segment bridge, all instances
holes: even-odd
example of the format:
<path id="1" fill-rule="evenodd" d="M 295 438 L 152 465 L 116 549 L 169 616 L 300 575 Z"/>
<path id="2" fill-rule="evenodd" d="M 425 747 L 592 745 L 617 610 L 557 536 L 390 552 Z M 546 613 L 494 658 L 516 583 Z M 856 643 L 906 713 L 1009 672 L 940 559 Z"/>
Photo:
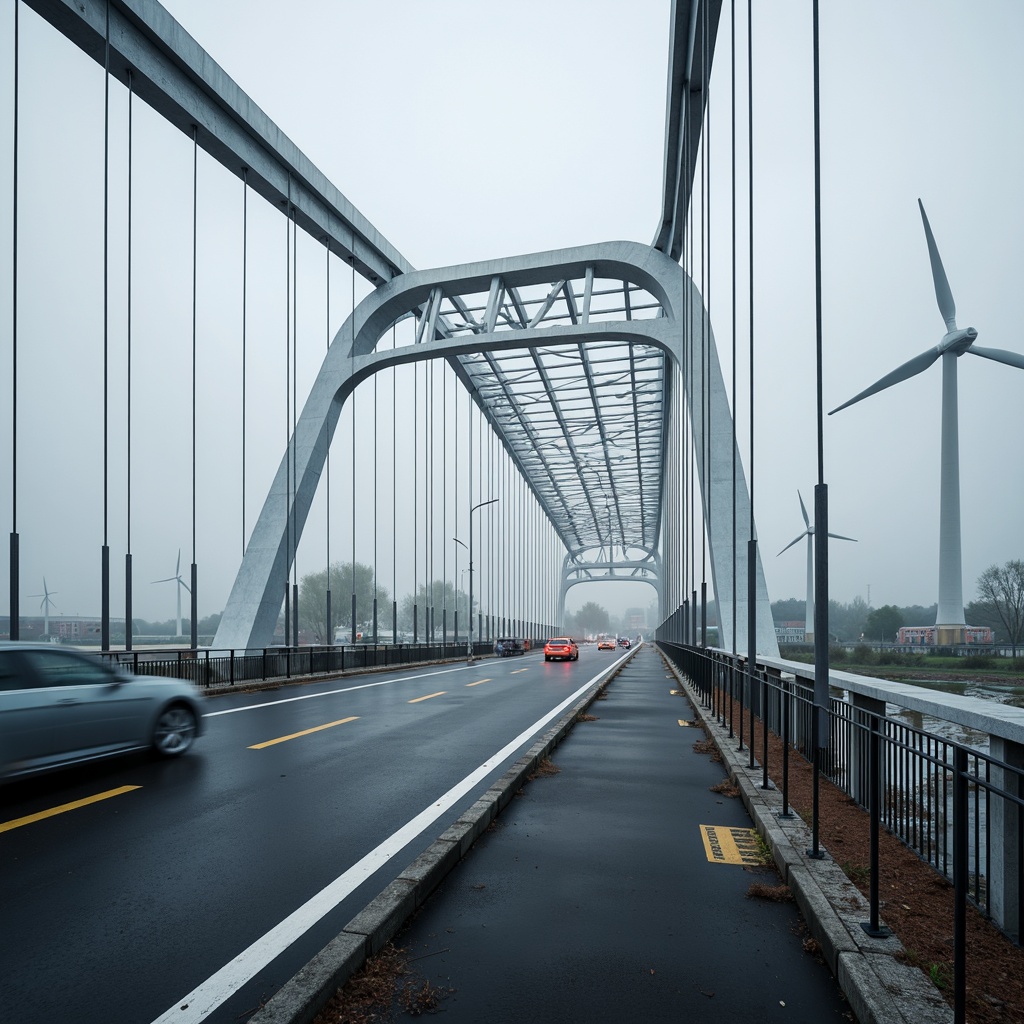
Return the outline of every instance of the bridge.
<path id="1" fill-rule="evenodd" d="M 103 649 L 110 648 L 111 618 L 123 619 L 128 650 L 139 590 L 132 541 L 152 513 L 142 498 L 140 440 L 152 429 L 136 395 L 148 386 L 137 370 L 146 342 L 135 319 L 144 275 L 139 148 L 140 104 L 185 135 L 191 149 L 191 284 L 174 302 L 191 312 L 188 388 L 180 411 L 191 414 L 191 454 L 174 489 L 191 520 L 191 555 L 168 581 L 188 594 L 193 648 L 205 594 L 224 584 L 198 563 L 212 494 L 240 508 L 243 540 L 213 647 L 244 650 L 269 646 L 283 610 L 285 645 L 299 640 L 299 571 L 314 544 L 327 574 L 321 595 L 327 634 L 399 633 L 399 591 L 413 593 L 412 640 L 561 630 L 568 590 L 598 580 L 647 583 L 659 622 L 672 622 L 678 640 L 706 636 L 709 600 L 717 605 L 720 643 L 778 653 L 738 440 L 710 320 L 698 283 L 678 262 L 707 226 L 693 223 L 693 183 L 707 173 L 698 157 L 721 4 L 677 3 L 671 13 L 661 212 L 651 245 L 613 241 L 423 271 L 412 265 L 158 3 L 27 4 L 103 68 L 104 132 L 102 539 L 96 559 Z M 245 209 L 240 241 L 241 294 L 236 296 L 243 369 L 225 390 L 241 389 L 241 416 L 230 424 L 203 404 L 202 368 L 225 357 L 202 324 L 199 225 L 203 178 L 234 179 Z M 264 414 L 245 390 L 256 359 L 250 277 L 257 274 L 254 232 L 260 201 L 279 218 L 285 295 L 278 337 L 285 426 L 275 471 L 253 455 L 254 422 Z M 19 635 L 26 550 L 17 522 L 26 501 L 24 382 L 26 308 L 16 289 L 14 307 L 9 585 L 11 637 Z M 332 587 L 332 550 L 374 568 L 373 608 Z M 300 393 L 299 347 L 308 362 L 307 307 L 329 312 L 319 340 L 326 352 L 306 393 Z M 343 529 L 330 507 L 331 446 L 349 484 Z M 18 194 L 25 157 L 15 166 L 15 280 L 21 251 Z M 350 312 L 334 324 L 331 289 L 349 292 Z M 312 242 L 323 252 L 313 275 L 304 254 Z M 253 476 L 267 484 L 252 515 Z M 317 508 L 317 539 L 305 540 L 312 509 Z M 123 549 L 123 586 L 111 560 Z M 128 159 L 114 186 L 111 162 Z M 16 119 L 15 145 L 27 125 Z"/>
<path id="2" fill-rule="evenodd" d="M 747 129 L 753 165 L 753 95 L 742 99 L 734 76 L 754 46 L 749 22 L 717 0 L 674 0 L 668 7 L 660 198 L 645 239 L 580 239 L 543 251 L 454 253 L 446 266 L 419 268 L 393 242 L 286 133 L 290 124 L 253 98 L 261 83 L 241 83 L 155 0 L 15 0 L 12 35 L 10 374 L 2 485 L 10 506 L 9 633 L 16 640 L 44 569 L 44 610 L 50 602 L 47 515 L 54 499 L 76 506 L 69 541 L 100 607 L 100 648 L 140 648 L 132 624 L 154 581 L 187 595 L 190 661 L 297 647 L 306 609 L 315 606 L 323 641 L 391 638 L 483 653 L 501 636 L 562 633 L 573 588 L 647 587 L 661 649 L 683 670 L 731 741 L 734 699 L 754 771 L 754 715 L 781 733 L 797 711 L 798 745 L 822 771 L 821 749 L 842 749 L 850 795 L 868 805 L 878 789 L 868 776 L 886 713 L 886 694 L 828 670 L 828 498 L 821 438 L 820 261 L 818 307 L 815 665 L 803 670 L 779 658 L 754 512 L 754 332 L 751 318 L 749 397 L 738 394 L 738 288 L 754 290 L 753 193 L 735 187 Z M 605 678 L 553 674 L 518 690 L 515 665 L 493 670 L 501 694 L 485 718 L 470 701 L 493 681 L 474 669 L 471 665 L 390 672 L 376 682 L 320 681 L 303 696 L 253 700 L 235 690 L 211 713 L 216 784 L 200 767 L 132 765 L 103 801 L 161 792 L 128 901 L 137 913 L 152 882 L 164 907 L 175 895 L 168 878 L 203 840 L 204 867 L 229 868 L 265 813 L 317 849 L 290 880 L 288 844 L 271 837 L 259 886 L 289 879 L 262 907 L 249 906 L 240 881 L 227 898 L 205 879 L 201 896 L 219 909 L 184 971 L 193 983 L 246 934 L 282 941 L 233 988 L 239 953 L 198 994 L 226 1019 L 247 1012 L 273 959 L 296 971 L 367 897 L 383 866 L 352 881 L 366 858 L 408 855 L 422 830 L 378 811 L 395 794 L 369 782 L 348 807 L 332 803 L 314 823 L 304 816 L 315 797 L 343 792 L 386 747 L 401 805 L 418 808 L 445 792 L 444 811 L 477 799 L 526 742 Z M 969 898 L 1019 937 L 1019 722 L 991 726 L 991 752 L 970 762 L 922 758 L 915 769 L 962 782 L 984 776 L 1002 803 L 985 850 L 1000 850 L 991 891 L 975 869 Z M 481 148 L 545 144 L 497 111 L 481 135 L 436 111 L 436 150 L 407 158 L 457 161 Z M 40 451 L 35 442 L 39 417 L 62 414 L 40 402 L 60 369 L 94 382 L 90 424 L 69 420 L 65 449 Z M 185 1019 L 168 1008 L 185 988 L 151 963 L 117 1012 Z M 51 100 L 81 118 L 46 141 L 50 55 L 74 67 L 93 103 L 85 114 L 76 93 Z M 93 259 L 85 265 L 62 261 L 60 233 L 45 229 L 67 204 L 93 211 Z M 348 865 L 342 895 L 288 947 L 277 934 L 313 889 L 335 892 L 334 857 Z M 336 761 L 289 743 L 363 720 L 365 728 Z M 27 791 L 11 831 L 100 799 L 84 792 L 45 812 L 46 792 Z M 726 251 L 734 265 L 713 287 L 732 291 L 732 323 L 716 338 L 711 312 L 713 253 Z M 81 838 L 91 878 L 115 875 L 99 831 Z M 711 133 L 731 134 L 732 187 L 712 175 Z M 75 949 L 89 949 L 94 897 L 74 894 Z M 72 165 L 79 132 L 104 138 L 102 168 Z M 444 706 L 449 761 L 421 747 L 419 730 L 438 728 Z M 732 86 L 712 105 L 712 73 L 728 46 Z M 846 687 L 853 712 L 826 714 L 836 680 Z M 136 946 L 157 920 L 117 919 Z M 201 614 L 223 608 L 212 643 L 200 643 Z M 736 244 L 737 210 L 748 204 L 749 253 Z M 108 952 L 94 984 L 109 989 L 117 954 Z M 732 217 L 721 217 L 712 190 L 730 191 Z M 380 131 L 401 131 L 399 114 L 379 111 Z M 906 707 L 935 715 L 935 703 L 903 694 Z M 551 119 L 569 123 L 573 99 L 561 97 Z M 980 820 L 977 799 L 947 829 Z M 238 933 L 227 919 L 235 903 L 246 906 Z M 35 863 L 34 839 L 21 839 L 23 863 Z M 55 846 L 45 848 L 41 877 L 53 870 Z M 350 814 L 359 825 L 340 838 L 337 823 Z M 357 571 L 365 566 L 373 581 L 357 595 Z M 313 709 L 347 703 L 326 722 Z M 976 708 L 955 719 L 982 729 Z M 104 827 L 130 839 L 111 811 Z M 274 749 L 254 771 L 250 752 Z M 31 907 L 19 897 L 18 920 L 31 921 Z"/>

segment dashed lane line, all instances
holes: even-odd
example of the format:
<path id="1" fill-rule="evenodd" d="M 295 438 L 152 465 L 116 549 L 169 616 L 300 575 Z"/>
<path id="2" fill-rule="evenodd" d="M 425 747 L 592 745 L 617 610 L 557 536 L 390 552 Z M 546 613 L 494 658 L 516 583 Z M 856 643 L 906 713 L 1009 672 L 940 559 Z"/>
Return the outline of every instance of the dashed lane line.
<path id="1" fill-rule="evenodd" d="M 466 684 L 467 687 L 472 687 L 480 685 L 487 682 L 491 681 L 491 678 L 487 678 L 479 680 Z"/>
<path id="2" fill-rule="evenodd" d="M 29 815 L 16 819 L 0 823 L 0 833 L 5 832 L 55 816 L 59 814 L 78 809 L 143 787 L 135 785 L 128 785 L 97 794 Z"/>
<path id="3" fill-rule="evenodd" d="M 200 1024 L 234 992 L 249 981 L 366 880 L 467 795 L 495 769 L 516 753 L 542 729 L 576 701 L 604 674 L 602 670 L 504 746 L 448 791 L 435 798 L 419 813 L 321 890 L 194 989 L 175 1001 L 153 1024 Z"/>
<path id="4" fill-rule="evenodd" d="M 408 701 L 408 703 L 417 703 L 431 699 L 445 694 L 448 691 L 438 691 L 438 692 L 413 699 Z"/>
<path id="5" fill-rule="evenodd" d="M 314 727 L 298 732 L 259 743 L 250 745 L 248 749 L 259 750 L 281 743 L 304 736 L 319 732 L 346 723 L 357 720 L 359 716 L 352 716 L 346 718 Z"/>

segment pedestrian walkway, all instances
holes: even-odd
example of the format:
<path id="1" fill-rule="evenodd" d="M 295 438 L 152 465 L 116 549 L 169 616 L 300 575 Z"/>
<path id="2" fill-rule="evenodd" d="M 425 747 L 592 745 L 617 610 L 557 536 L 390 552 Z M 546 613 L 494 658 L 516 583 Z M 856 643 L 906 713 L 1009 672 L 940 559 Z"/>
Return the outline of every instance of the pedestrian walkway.
<path id="1" fill-rule="evenodd" d="M 421 980 L 448 992 L 440 1006 L 447 1024 L 666 1021 L 677 1022 L 767 1021 L 824 1024 L 854 1019 L 838 986 L 824 963 L 804 950 L 806 931 L 794 904 L 750 896 L 751 885 L 779 886 L 775 869 L 724 862 L 730 852 L 758 851 L 760 844 L 749 836 L 751 821 L 739 800 L 711 790 L 726 778 L 723 766 L 693 747 L 705 734 L 693 724 L 696 714 L 656 647 L 646 644 L 629 660 L 588 712 L 598 720 L 580 722 L 550 756 L 558 773 L 536 777 L 511 802 L 396 939 Z"/>

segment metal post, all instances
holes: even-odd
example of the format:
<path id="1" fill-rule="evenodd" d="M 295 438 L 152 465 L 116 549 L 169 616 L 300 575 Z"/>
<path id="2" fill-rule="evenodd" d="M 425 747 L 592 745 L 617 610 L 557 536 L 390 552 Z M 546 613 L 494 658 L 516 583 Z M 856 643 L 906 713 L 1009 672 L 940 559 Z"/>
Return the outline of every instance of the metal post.
<path id="1" fill-rule="evenodd" d="M 125 651 L 132 651 L 132 555 L 128 552 L 125 557 Z"/>
<path id="2" fill-rule="evenodd" d="M 11 640 L 20 640 L 19 577 L 19 536 L 17 532 L 10 532 L 10 609 L 9 636 Z"/>
<path id="3" fill-rule="evenodd" d="M 791 695 L 788 683 L 780 680 L 780 684 L 782 688 L 782 728 L 783 762 L 782 776 L 783 780 L 782 795 L 782 810 L 778 817 L 788 819 L 793 816 L 789 809 L 788 793 L 789 779 L 790 716 L 791 710 Z"/>
<path id="4" fill-rule="evenodd" d="M 872 713 L 870 724 L 869 757 L 869 824 L 870 874 L 869 891 L 870 921 L 860 923 L 865 932 L 873 938 L 886 938 L 890 933 L 889 929 L 879 925 L 879 847 L 881 788 L 881 775 L 879 759 L 880 748 L 879 735 L 879 717 Z"/>
<path id="5" fill-rule="evenodd" d="M 101 649 L 108 652 L 110 648 L 110 638 L 109 575 L 109 545 L 103 544 L 101 550 Z"/>
<path id="6" fill-rule="evenodd" d="M 954 812 L 953 829 L 954 929 L 953 941 L 954 951 L 954 1024 L 966 1024 L 966 932 L 968 873 L 968 757 L 966 748 L 956 745 L 954 749 Z"/>

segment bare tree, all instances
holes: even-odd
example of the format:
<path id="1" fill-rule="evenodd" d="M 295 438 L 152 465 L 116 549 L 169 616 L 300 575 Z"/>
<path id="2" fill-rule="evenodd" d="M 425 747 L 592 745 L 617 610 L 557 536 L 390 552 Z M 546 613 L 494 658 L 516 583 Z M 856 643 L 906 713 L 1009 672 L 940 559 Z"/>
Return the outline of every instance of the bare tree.
<path id="1" fill-rule="evenodd" d="M 1024 631 L 1024 560 L 1011 560 L 1001 567 L 993 565 L 986 569 L 979 578 L 977 585 L 980 599 L 992 607 L 1006 630 L 1012 649 L 1012 655 L 1016 659 L 1017 647 L 1021 642 Z"/>

